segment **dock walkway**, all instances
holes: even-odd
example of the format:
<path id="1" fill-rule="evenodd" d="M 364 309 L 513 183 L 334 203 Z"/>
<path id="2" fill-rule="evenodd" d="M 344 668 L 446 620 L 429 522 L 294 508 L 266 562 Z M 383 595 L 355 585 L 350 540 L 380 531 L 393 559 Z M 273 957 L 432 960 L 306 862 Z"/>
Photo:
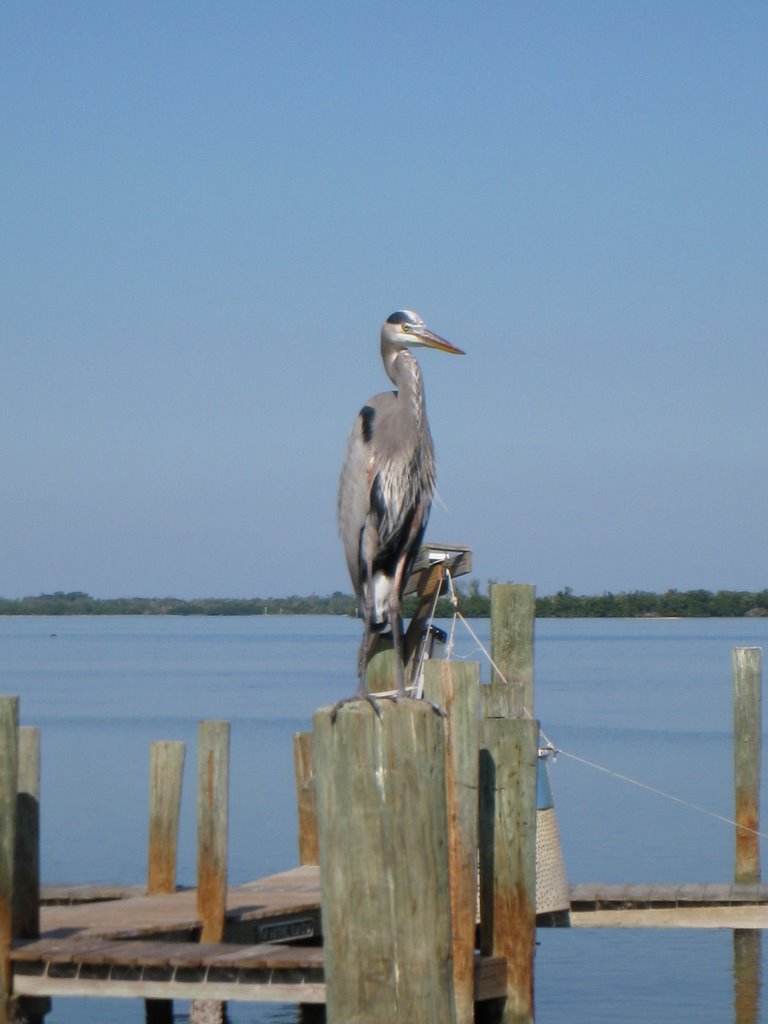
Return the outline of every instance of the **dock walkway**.
<path id="1" fill-rule="evenodd" d="M 224 943 L 201 943 L 194 940 L 200 931 L 195 889 L 182 890 L 170 895 L 147 896 L 134 889 L 105 888 L 106 899 L 99 899 L 98 887 L 53 887 L 43 891 L 40 939 L 16 942 L 11 955 L 14 996 L 90 996 L 298 1003 L 321 1003 L 325 1001 L 324 951 L 321 945 L 319 868 L 307 865 L 229 889 Z M 478 1001 L 505 995 L 507 968 L 503 957 L 476 957 L 475 990 Z"/>
<path id="2" fill-rule="evenodd" d="M 23 996 L 74 996 L 107 995 L 144 998 L 321 1003 L 325 1000 L 324 953 L 321 943 L 319 868 L 306 865 L 229 889 L 224 943 L 196 942 L 200 929 L 194 889 L 181 890 L 171 895 L 146 896 L 138 888 L 54 887 L 44 888 L 40 939 L 16 942 L 12 954 L 14 995 Z M 768 885 L 692 884 L 589 884 L 571 886 L 571 925 L 577 927 L 768 927 Z M 488 999 L 504 994 L 506 962 L 498 957 L 478 957 L 475 966 L 476 999 Z M 538 923 L 547 926 L 546 916 Z"/>

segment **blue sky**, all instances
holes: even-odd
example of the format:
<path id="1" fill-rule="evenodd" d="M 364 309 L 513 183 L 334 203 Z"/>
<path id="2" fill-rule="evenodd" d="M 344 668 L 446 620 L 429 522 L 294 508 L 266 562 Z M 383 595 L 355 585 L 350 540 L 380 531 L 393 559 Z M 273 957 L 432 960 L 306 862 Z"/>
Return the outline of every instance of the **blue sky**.
<path id="1" fill-rule="evenodd" d="M 672 588 L 761 589 L 768 585 L 767 379 L 768 6 L 761 2 L 492 2 L 487 3 L 127 2 L 8 0 L 0 14 L 3 227 L 0 233 L 1 433 L 0 595 L 11 597 L 75 588 L 95 595 L 260 596 L 350 590 L 335 526 L 336 481 L 349 427 L 363 400 L 389 386 L 377 354 L 380 323 L 396 308 L 411 307 L 468 354 L 460 360 L 427 351 L 421 356 L 440 478 L 428 536 L 473 547 L 477 578 L 535 582 L 540 593 Z"/>

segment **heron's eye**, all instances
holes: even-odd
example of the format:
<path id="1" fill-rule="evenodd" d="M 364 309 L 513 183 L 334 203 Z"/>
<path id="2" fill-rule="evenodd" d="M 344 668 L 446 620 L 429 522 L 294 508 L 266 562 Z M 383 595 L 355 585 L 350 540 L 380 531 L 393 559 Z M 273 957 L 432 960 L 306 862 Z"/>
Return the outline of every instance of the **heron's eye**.
<path id="1" fill-rule="evenodd" d="M 404 323 L 400 326 L 402 326 L 402 330 L 408 334 L 411 330 L 411 325 L 408 323 Z"/>

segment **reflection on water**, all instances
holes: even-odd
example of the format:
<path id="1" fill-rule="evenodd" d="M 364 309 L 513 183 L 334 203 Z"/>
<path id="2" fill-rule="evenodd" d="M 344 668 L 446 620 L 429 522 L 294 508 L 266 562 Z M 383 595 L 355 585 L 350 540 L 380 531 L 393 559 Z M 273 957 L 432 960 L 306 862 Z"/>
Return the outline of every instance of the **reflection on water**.
<path id="1" fill-rule="evenodd" d="M 738 929 L 733 932 L 734 1015 L 734 1024 L 759 1024 L 760 1018 L 761 969 L 761 956 L 762 934 L 759 930 Z"/>

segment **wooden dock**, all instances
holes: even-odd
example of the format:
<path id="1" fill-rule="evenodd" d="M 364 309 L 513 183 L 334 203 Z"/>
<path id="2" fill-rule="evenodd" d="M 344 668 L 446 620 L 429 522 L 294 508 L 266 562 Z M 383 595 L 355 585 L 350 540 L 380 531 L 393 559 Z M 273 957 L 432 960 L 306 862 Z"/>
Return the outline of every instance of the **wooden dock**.
<path id="1" fill-rule="evenodd" d="M 325 1003 L 325 957 L 321 942 L 319 867 L 303 866 L 228 889 L 224 943 L 201 943 L 198 939 L 201 929 L 195 889 L 147 897 L 140 888 L 55 886 L 44 888 L 40 939 L 16 942 L 12 951 L 13 991 L 17 996 L 110 996 L 155 999 L 203 999 L 297 1003 Z M 581 884 L 571 886 L 571 927 L 768 927 L 768 884 Z M 506 991 L 506 963 L 503 958 L 475 956 L 475 997 L 478 1001 L 502 997 Z M 551 924 L 548 914 L 541 916 L 539 928 Z"/>
<path id="2" fill-rule="evenodd" d="M 54 886 L 43 892 L 40 938 L 15 942 L 11 956 L 15 996 L 109 996 L 154 999 L 191 999 L 301 1003 L 325 1003 L 324 951 L 320 942 L 320 868 L 308 865 L 228 889 L 224 943 L 198 942 L 202 924 L 197 912 L 197 893 L 191 889 L 163 895 L 143 895 L 136 889 Z M 477 1001 L 501 997 L 506 993 L 506 962 L 503 958 L 476 956 L 475 991 Z"/>

